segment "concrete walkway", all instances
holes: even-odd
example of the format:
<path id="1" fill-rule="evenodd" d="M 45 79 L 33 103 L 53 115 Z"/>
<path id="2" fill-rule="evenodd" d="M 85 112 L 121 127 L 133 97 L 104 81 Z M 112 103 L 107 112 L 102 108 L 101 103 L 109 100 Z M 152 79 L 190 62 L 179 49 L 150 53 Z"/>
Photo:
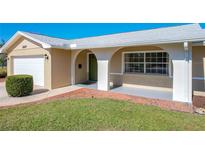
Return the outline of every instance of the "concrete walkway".
<path id="1" fill-rule="evenodd" d="M 168 100 L 172 100 L 172 91 L 168 90 L 156 89 L 151 89 L 144 87 L 134 87 L 124 86 L 120 86 L 122 87 L 118 87 L 111 90 L 113 92 L 124 94 L 126 94 L 134 96 L 139 96 L 148 98 L 157 99 Z"/>
<path id="2" fill-rule="evenodd" d="M 172 100 L 172 90 L 169 90 L 165 88 L 154 88 L 142 86 L 134 86 L 124 85 L 122 86 L 113 88 L 111 87 L 110 91 L 113 92 L 117 93 L 130 95 L 134 96 L 138 96 L 143 97 L 157 99 L 168 100 Z M 95 89 L 97 89 L 97 83 L 93 83 L 95 84 L 77 84 L 76 86 L 84 88 Z"/>
<path id="3" fill-rule="evenodd" d="M 49 97 L 55 96 L 58 95 L 69 92 L 76 90 L 81 88 L 82 87 L 74 86 L 70 86 L 56 89 L 48 91 L 47 89 L 43 89 L 42 87 L 35 87 L 33 93 L 31 95 L 23 97 L 9 97 L 6 91 L 5 84 L 5 82 L 0 82 L 0 107 L 9 106 L 20 104 L 23 104 L 37 101 L 45 99 Z"/>

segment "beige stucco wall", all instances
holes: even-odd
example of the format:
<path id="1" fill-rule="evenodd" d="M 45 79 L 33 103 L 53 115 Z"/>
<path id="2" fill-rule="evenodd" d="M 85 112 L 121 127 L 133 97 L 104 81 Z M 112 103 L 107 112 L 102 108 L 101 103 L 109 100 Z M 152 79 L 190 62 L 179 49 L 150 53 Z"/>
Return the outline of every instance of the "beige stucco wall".
<path id="1" fill-rule="evenodd" d="M 193 80 L 193 90 L 200 91 L 205 91 L 205 80 L 203 80 L 205 77 L 205 47 L 203 46 L 196 46 L 192 48 L 192 67 L 193 65 L 192 71 L 192 75 L 194 79 Z M 194 78 L 198 77 L 196 78 L 202 78 L 201 80 L 197 79 Z"/>
<path id="2" fill-rule="evenodd" d="M 8 75 L 13 75 L 13 58 L 16 56 L 32 56 L 34 55 L 43 56 L 46 54 L 48 55 L 49 59 L 44 61 L 44 83 L 45 83 L 44 87 L 48 89 L 52 89 L 51 84 L 51 56 L 50 51 L 49 49 L 45 49 L 41 48 L 41 46 L 28 39 L 22 37 L 17 41 L 8 49 L 7 48 L 8 57 L 9 59 L 7 63 L 7 67 Z M 26 45 L 26 48 L 23 48 L 23 46 L 25 47 Z"/>
<path id="3" fill-rule="evenodd" d="M 147 86 L 157 87 L 172 88 L 172 78 L 167 77 L 169 76 L 158 75 L 142 74 L 124 74 L 123 77 L 123 83 L 128 84 L 133 84 Z"/>
<path id="4" fill-rule="evenodd" d="M 88 76 L 87 65 L 87 55 L 88 53 L 92 53 L 92 52 L 88 50 L 84 50 L 82 51 L 77 55 L 75 65 L 75 82 L 76 84 L 81 83 L 82 83 L 88 80 Z M 82 66 L 82 68 L 79 68 L 78 65 L 81 64 Z"/>
<path id="5" fill-rule="evenodd" d="M 22 37 L 16 41 L 7 51 L 9 59 L 8 62 L 8 68 L 7 66 L 8 71 L 8 75 L 12 75 L 13 73 L 13 57 L 18 56 L 32 56 L 34 55 L 43 56 L 46 54 L 48 55 L 48 59 L 45 59 L 44 64 L 44 80 L 45 84 L 44 87 L 48 89 L 53 89 L 66 86 L 71 84 L 71 51 L 67 50 L 57 49 L 44 49 L 38 44 L 26 38 Z"/>
<path id="6" fill-rule="evenodd" d="M 53 89 L 66 86 L 71 85 L 71 51 L 67 50 L 59 49 L 52 49 L 51 52 L 51 67 L 52 83 L 52 89 Z"/>
<path id="7" fill-rule="evenodd" d="M 28 49 L 32 49 L 41 47 L 41 45 L 37 43 L 22 36 L 23 37 L 21 37 L 13 44 L 9 47 L 9 49 L 10 51 L 15 50 Z"/>
<path id="8" fill-rule="evenodd" d="M 172 88 L 172 78 L 168 77 L 170 76 L 160 75 L 142 74 L 138 73 L 134 74 L 123 73 L 124 74 L 111 74 L 114 73 L 122 73 L 122 55 L 123 52 L 138 51 L 152 51 L 156 50 L 157 51 L 162 50 L 161 48 L 153 46 L 141 46 L 137 47 L 129 47 L 123 48 L 116 52 L 112 57 L 110 63 L 110 81 L 114 83 L 115 85 L 128 84 L 133 84 L 147 86 L 163 87 L 168 88 Z"/>

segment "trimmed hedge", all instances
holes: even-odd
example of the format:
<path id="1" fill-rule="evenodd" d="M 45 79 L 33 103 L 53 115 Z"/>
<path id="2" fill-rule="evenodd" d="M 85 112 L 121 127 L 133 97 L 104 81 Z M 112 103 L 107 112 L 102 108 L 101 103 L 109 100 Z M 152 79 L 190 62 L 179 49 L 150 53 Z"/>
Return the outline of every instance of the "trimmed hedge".
<path id="1" fill-rule="evenodd" d="M 26 96 L 30 94 L 33 90 L 33 77 L 30 75 L 11 75 L 13 76 L 8 76 L 6 79 L 6 88 L 7 92 L 10 96 L 17 97 Z"/>

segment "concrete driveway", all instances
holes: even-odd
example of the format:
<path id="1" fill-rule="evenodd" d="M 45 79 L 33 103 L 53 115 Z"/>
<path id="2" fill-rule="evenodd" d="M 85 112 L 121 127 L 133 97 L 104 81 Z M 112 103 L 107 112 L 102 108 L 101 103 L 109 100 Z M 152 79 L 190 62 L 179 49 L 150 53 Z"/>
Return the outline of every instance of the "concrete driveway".
<path id="1" fill-rule="evenodd" d="M 76 90 L 81 88 L 82 87 L 74 86 L 70 86 L 56 89 L 52 90 L 43 89 L 42 87 L 35 86 L 34 89 L 33 93 L 31 95 L 23 97 L 11 97 L 7 94 L 5 86 L 5 82 L 0 82 L 0 107 L 6 106 L 10 106 L 19 104 L 23 104 L 33 102 L 42 100 L 47 98 L 50 97 L 61 94 Z"/>

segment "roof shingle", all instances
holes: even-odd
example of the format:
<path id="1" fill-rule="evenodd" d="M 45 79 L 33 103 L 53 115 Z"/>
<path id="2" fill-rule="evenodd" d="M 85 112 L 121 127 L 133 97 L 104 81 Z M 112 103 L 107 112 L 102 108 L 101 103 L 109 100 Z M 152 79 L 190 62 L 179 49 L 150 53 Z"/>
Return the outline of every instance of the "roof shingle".
<path id="1" fill-rule="evenodd" d="M 173 27 L 161 28 L 149 30 L 138 31 L 108 35 L 107 35 L 77 39 L 68 40 L 64 39 L 57 38 L 26 32 L 19 32 L 19 33 L 44 43 L 54 48 L 73 49 L 99 48 L 104 47 L 130 46 L 135 45 L 141 45 L 169 43 L 174 43 L 188 41 L 204 41 L 205 39 L 205 30 L 202 29 L 199 24 L 188 24 L 186 25 L 179 26 Z"/>

